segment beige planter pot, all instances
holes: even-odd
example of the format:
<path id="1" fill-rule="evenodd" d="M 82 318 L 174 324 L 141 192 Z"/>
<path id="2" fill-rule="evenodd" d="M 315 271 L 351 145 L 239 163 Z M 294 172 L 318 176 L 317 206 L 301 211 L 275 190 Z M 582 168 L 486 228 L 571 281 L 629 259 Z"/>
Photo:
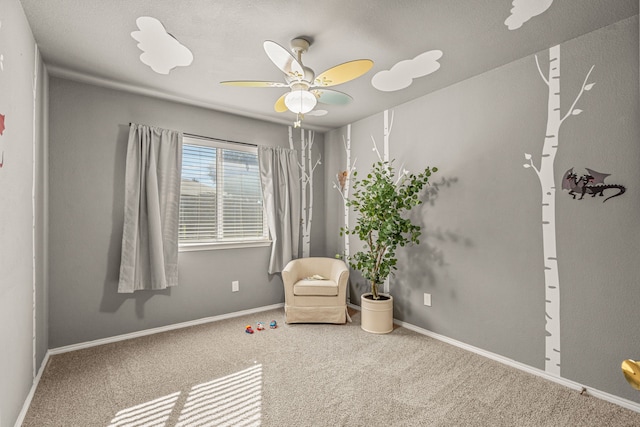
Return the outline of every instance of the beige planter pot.
<path id="1" fill-rule="evenodd" d="M 375 300 L 367 298 L 366 297 L 371 295 L 371 293 L 366 293 L 361 296 L 361 328 L 367 332 L 381 334 L 390 333 L 393 329 L 393 297 L 387 294 L 380 294 L 388 297 L 389 299 L 381 300 Z"/>

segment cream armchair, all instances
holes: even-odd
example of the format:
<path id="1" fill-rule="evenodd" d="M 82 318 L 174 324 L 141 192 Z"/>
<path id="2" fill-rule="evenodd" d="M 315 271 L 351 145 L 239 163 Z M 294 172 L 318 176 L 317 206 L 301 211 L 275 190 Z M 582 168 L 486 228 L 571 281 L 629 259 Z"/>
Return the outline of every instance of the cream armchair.
<path id="1" fill-rule="evenodd" d="M 316 257 L 310 257 L 290 261 L 282 272 L 285 294 L 285 323 L 326 323 L 345 324 L 348 317 L 346 303 L 346 290 L 349 273 L 347 266 L 342 260 L 330 258 Z"/>

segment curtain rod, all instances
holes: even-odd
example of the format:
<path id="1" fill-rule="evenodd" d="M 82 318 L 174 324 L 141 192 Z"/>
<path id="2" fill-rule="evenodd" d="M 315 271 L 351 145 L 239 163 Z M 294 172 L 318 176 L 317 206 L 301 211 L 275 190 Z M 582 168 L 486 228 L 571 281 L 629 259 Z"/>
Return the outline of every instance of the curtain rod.
<path id="1" fill-rule="evenodd" d="M 205 136 L 194 134 L 183 132 L 183 135 L 194 138 L 217 141 L 248 146 L 254 147 L 258 147 L 258 145 L 256 144 L 244 142 L 235 141 L 231 140 L 227 140 L 213 137 Z M 129 126 L 131 126 L 133 122 L 129 122 Z"/>
<path id="2" fill-rule="evenodd" d="M 244 142 L 235 141 L 231 140 L 227 140 L 213 137 L 197 135 L 196 134 L 186 133 L 183 132 L 183 135 L 194 138 L 217 141 L 248 146 L 255 147 L 259 146 L 256 144 Z"/>

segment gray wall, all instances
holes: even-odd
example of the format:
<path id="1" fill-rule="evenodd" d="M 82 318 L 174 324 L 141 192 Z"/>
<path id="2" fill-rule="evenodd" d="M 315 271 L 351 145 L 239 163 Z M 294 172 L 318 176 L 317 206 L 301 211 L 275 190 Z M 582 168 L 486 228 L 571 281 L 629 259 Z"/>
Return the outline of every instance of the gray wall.
<path id="1" fill-rule="evenodd" d="M 523 169 L 524 153 L 530 153 L 539 165 L 547 118 L 547 87 L 540 78 L 533 55 L 397 107 L 391 137 L 391 156 L 414 172 L 428 165 L 440 167 L 433 182 L 446 178 L 453 181 L 411 214 L 425 228 L 422 244 L 399 252 L 399 272 L 391 283 L 396 318 L 543 370 L 545 321 L 540 184 L 532 169 Z M 638 16 L 561 44 L 561 94 L 563 115 L 569 109 L 591 65 L 596 65 L 589 81 L 597 84 L 583 95 L 577 107 L 584 111 L 567 119 L 560 130 L 560 148 L 555 160 L 557 241 L 561 296 L 560 300 L 562 376 L 639 403 L 640 397 L 625 381 L 619 368 L 623 359 L 638 357 L 640 339 L 639 316 L 640 195 L 636 187 L 640 181 L 640 133 L 638 115 Z M 341 252 L 342 244 L 337 230 L 342 224 L 341 198 L 328 184 L 334 173 L 344 168 L 343 137 L 346 127 L 325 134 L 327 234 L 327 253 Z M 627 193 L 603 204 L 601 199 L 574 200 L 559 188 L 563 173 L 572 167 L 581 172 L 585 167 L 612 174 L 606 182 L 627 185 Z M 370 135 L 382 146 L 382 113 L 352 124 L 352 157 L 358 157 L 358 171 L 365 172 L 374 160 Z M 358 304 L 363 282 L 354 273 L 352 300 Z M 543 71 L 548 69 L 548 51 L 538 53 Z M 424 293 L 432 293 L 432 307 L 423 306 Z M 446 72 L 446 51 L 442 68 L 439 72 Z"/>
<path id="2" fill-rule="evenodd" d="M 43 248 L 45 236 L 46 212 L 43 179 L 39 169 L 46 163 L 44 122 L 46 99 L 46 79 L 41 60 L 37 57 L 33 37 L 19 2 L 14 0 L 0 2 L 0 52 L 3 56 L 3 68 L 0 72 L 0 114 L 5 115 L 5 129 L 0 138 L 0 152 L 4 152 L 3 166 L 0 170 L 0 192 L 2 199 L 0 206 L 0 334 L 2 345 L 0 352 L 0 425 L 14 425 L 32 384 L 34 370 L 39 368 L 47 348 L 46 327 L 46 254 Z M 34 279 L 36 283 L 36 340 L 34 343 Z M 39 70 L 34 100 L 34 76 L 36 65 Z M 34 362 L 34 345 L 37 357 Z"/>
<path id="3" fill-rule="evenodd" d="M 266 274 L 270 247 L 179 253 L 179 286 L 163 291 L 142 291 L 129 295 L 117 294 L 123 218 L 125 161 L 129 122 L 143 123 L 194 134 L 272 146 L 288 146 L 287 127 L 166 101 L 52 77 L 50 83 L 49 203 L 50 207 L 49 347 L 53 348 L 181 322 L 279 303 L 284 301 L 281 277 Z M 312 255 L 324 252 L 323 174 L 321 168 L 317 170 Z M 316 135 L 316 156 L 323 152 L 323 135 Z M 231 280 L 240 280 L 240 292 L 231 293 Z"/>

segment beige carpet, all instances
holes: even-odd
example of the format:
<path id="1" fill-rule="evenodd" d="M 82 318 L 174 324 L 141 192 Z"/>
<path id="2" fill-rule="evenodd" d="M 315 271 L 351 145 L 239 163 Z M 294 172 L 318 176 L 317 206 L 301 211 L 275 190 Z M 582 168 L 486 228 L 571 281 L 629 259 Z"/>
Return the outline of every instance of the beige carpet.
<path id="1" fill-rule="evenodd" d="M 352 325 L 284 325 L 282 309 L 267 312 L 188 328 L 54 356 L 49 361 L 24 422 L 23 426 L 136 426 L 403 426 L 640 426 L 640 414 L 572 390 L 403 328 L 396 328 L 391 334 L 380 336 L 363 332 L 359 326 L 359 314 L 355 312 Z M 249 335 L 244 332 L 244 326 L 264 321 L 268 329 Z M 267 324 L 274 318 L 280 326 L 272 331 Z"/>

